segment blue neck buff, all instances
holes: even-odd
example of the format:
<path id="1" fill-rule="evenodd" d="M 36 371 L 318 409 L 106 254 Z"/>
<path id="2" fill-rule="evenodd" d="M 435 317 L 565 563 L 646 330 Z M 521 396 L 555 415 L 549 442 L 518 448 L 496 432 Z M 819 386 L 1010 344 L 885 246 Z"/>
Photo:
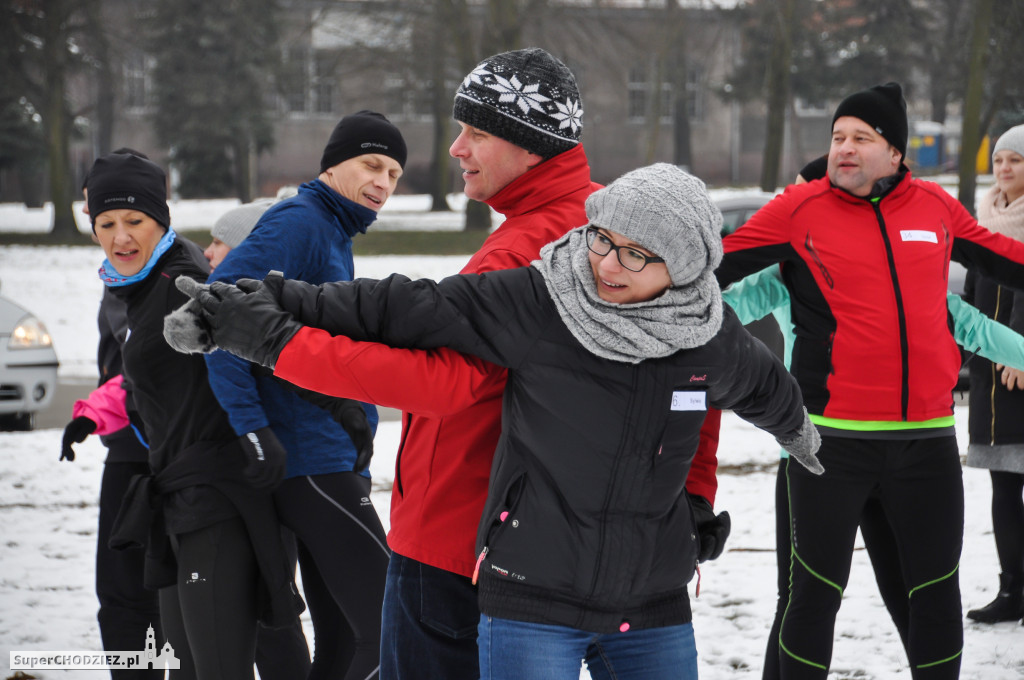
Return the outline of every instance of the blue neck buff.
<path id="1" fill-rule="evenodd" d="M 175 241 L 176 232 L 169 226 L 167 231 L 158 243 L 152 254 L 143 269 L 131 276 L 125 276 L 118 273 L 108 259 L 104 260 L 98 272 L 100 279 L 107 287 L 118 287 L 130 285 L 143 280 L 147 277 L 156 263 Z"/>

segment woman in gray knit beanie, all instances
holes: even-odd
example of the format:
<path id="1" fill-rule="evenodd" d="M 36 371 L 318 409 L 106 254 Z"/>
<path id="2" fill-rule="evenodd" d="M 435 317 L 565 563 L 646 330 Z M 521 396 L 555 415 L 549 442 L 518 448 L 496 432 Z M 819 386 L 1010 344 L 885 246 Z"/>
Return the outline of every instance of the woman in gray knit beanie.
<path id="1" fill-rule="evenodd" d="M 635 362 L 667 356 L 681 349 L 703 345 L 717 333 L 722 323 L 721 293 L 713 272 L 722 259 L 721 214 L 708 195 L 702 181 L 672 165 L 661 163 L 631 171 L 587 198 L 586 211 L 590 222 L 541 249 L 541 259 L 533 264 L 541 271 L 563 321 L 581 344 L 594 354 L 617 361 Z"/>
<path id="2" fill-rule="evenodd" d="M 697 656 L 687 586 L 699 562 L 719 556 L 729 531 L 728 520 L 685 483 L 708 408 L 728 409 L 774 435 L 796 460 L 817 474 L 824 471 L 814 454 L 821 440 L 807 417 L 797 383 L 770 350 L 750 336 L 723 303 L 712 272 L 721 260 L 720 216 L 701 181 L 671 165 L 660 164 L 630 172 L 588 198 L 588 223 L 544 248 L 534 266 L 416 282 L 396 274 L 382 281 L 359 280 L 314 286 L 272 274 L 262 282 L 240 281 L 239 286 L 180 284 L 198 303 L 208 340 L 245 359 L 287 371 L 290 361 L 310 362 L 329 372 L 335 343 L 351 347 L 352 337 L 417 349 L 450 348 L 508 368 L 502 424 L 477 539 L 480 675 L 491 680 L 575 679 L 584 660 L 593 676 L 634 680 L 697 680 Z M 179 351 L 211 351 L 211 345 L 179 345 Z"/>

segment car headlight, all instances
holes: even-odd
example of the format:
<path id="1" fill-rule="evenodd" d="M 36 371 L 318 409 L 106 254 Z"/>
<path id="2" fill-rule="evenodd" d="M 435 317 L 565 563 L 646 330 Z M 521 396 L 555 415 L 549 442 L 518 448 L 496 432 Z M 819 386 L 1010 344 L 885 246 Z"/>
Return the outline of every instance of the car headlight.
<path id="1" fill-rule="evenodd" d="M 32 349 L 52 346 L 52 339 L 42 322 L 32 316 L 26 316 L 20 320 L 17 326 L 13 330 L 8 345 L 9 349 Z"/>

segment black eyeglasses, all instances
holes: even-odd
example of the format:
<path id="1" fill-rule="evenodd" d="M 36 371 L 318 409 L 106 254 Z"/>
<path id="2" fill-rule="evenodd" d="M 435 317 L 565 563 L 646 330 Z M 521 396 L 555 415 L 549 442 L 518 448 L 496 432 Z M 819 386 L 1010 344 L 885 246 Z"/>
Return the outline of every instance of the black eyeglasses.
<path id="1" fill-rule="evenodd" d="M 635 272 L 640 272 L 648 263 L 665 263 L 664 258 L 649 256 L 634 248 L 625 246 L 617 246 L 606 236 L 594 227 L 588 227 L 585 232 L 588 249 L 598 255 L 605 256 L 611 251 L 615 250 L 618 261 L 626 269 Z"/>

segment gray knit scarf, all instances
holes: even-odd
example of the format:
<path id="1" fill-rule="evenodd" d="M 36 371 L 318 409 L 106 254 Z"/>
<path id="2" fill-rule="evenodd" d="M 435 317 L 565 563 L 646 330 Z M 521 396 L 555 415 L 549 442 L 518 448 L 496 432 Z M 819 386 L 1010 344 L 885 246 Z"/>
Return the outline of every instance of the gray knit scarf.
<path id="1" fill-rule="evenodd" d="M 611 360 L 629 363 L 668 356 L 678 351 L 703 345 L 717 333 L 722 323 L 722 304 L 720 290 L 710 265 L 691 283 L 681 287 L 670 287 L 661 295 L 648 301 L 628 304 L 607 303 L 599 297 L 589 259 L 584 226 L 571 231 L 561 238 L 545 246 L 540 253 L 541 258 L 531 263 L 542 275 L 562 319 L 575 338 L 591 353 Z"/>

